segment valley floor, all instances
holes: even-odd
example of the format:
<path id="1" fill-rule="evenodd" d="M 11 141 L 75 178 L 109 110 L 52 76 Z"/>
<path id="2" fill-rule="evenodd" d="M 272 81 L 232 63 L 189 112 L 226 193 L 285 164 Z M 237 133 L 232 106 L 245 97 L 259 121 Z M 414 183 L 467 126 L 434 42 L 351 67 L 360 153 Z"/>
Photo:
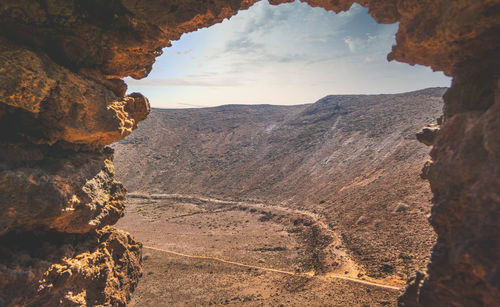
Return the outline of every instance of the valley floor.
<path id="1" fill-rule="evenodd" d="M 261 204 L 218 200 L 209 198 L 172 194 L 143 195 L 130 194 L 127 213 L 117 226 L 132 233 L 134 237 L 144 244 L 144 274 L 129 306 L 206 306 L 210 305 L 259 306 L 395 306 L 398 290 L 405 285 L 403 281 L 389 278 L 381 280 L 367 277 L 363 270 L 352 261 L 338 237 L 318 216 L 308 212 Z"/>

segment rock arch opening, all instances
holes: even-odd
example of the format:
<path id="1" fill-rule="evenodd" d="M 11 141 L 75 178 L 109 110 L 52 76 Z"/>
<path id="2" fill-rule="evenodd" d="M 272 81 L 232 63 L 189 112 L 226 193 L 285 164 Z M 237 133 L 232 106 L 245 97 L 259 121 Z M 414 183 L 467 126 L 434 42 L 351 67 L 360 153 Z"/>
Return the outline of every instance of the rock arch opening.
<path id="1" fill-rule="evenodd" d="M 0 208 L 2 212 L 2 255 L 0 304 L 49 304 L 125 304 L 137 282 L 140 270 L 140 247 L 127 235 L 106 226 L 114 223 L 123 213 L 124 188 L 113 178 L 112 153 L 103 147 L 128 135 L 149 112 L 149 104 L 141 94 L 125 95 L 124 77 L 144 78 L 148 74 L 161 49 L 184 33 L 219 22 L 256 2 L 252 0 L 238 1 L 110 1 L 6 1 L 0 5 L 0 126 L 4 128 L 1 137 Z M 362 0 L 358 2 L 369 9 L 376 21 L 382 23 L 400 22 L 396 42 L 388 58 L 408 63 L 425 65 L 454 77 L 452 87 L 446 92 L 443 123 L 435 138 L 427 173 L 434 195 L 431 222 L 438 235 L 426 276 L 417 277 L 400 300 L 402 305 L 493 305 L 500 300 L 498 284 L 499 251 L 498 247 L 500 140 L 499 60 L 500 4 L 496 1 L 438 1 L 414 2 Z M 29 233 L 53 245 L 26 250 L 15 242 L 20 233 Z M 354 1 L 309 0 L 304 2 L 333 11 L 347 10 Z M 92 272 L 103 272 L 96 283 Z M 272 5 L 291 1 L 272 0 Z"/>
<path id="2" fill-rule="evenodd" d="M 377 24 L 369 14 L 367 9 L 355 3 L 348 11 L 337 14 L 320 8 L 313 8 L 305 3 L 296 2 L 273 6 L 266 1 L 261 1 L 221 23 L 186 34 L 166 48 L 161 56 L 157 58 L 149 77 L 139 80 L 127 77 L 128 92 L 140 92 L 147 96 L 153 108 L 178 108 L 226 105 L 231 104 L 262 104 L 289 105 L 311 103 L 326 95 L 359 94 L 378 94 L 401 93 L 431 87 L 449 87 L 451 80 L 440 72 L 431 72 L 430 68 L 418 65 L 413 66 L 395 61 L 387 62 L 387 55 L 394 43 L 398 24 Z"/>
<path id="3" fill-rule="evenodd" d="M 361 6 L 355 5 L 345 14 L 340 15 L 299 3 L 275 6 L 260 2 L 220 24 L 188 34 L 164 50 L 147 78 L 136 81 L 128 79 L 129 92 L 139 91 L 147 96 L 152 106 L 169 108 L 165 110 L 153 109 L 150 115 L 132 135 L 114 145 L 117 177 L 129 190 L 128 215 L 116 225 L 145 243 L 145 250 L 149 257 L 143 269 L 153 274 L 144 276 L 133 303 L 140 305 L 152 295 L 149 291 L 177 294 L 169 283 L 161 290 L 151 286 L 165 280 L 183 278 L 173 273 L 168 276 L 155 274 L 169 253 L 161 254 L 157 250 L 215 257 L 256 266 L 272 259 L 274 269 L 366 280 L 400 288 L 416 270 L 424 270 L 436 235 L 425 218 L 430 212 L 430 193 L 427 182 L 419 178 L 420 171 L 428 155 L 428 148 L 417 143 L 414 136 L 423 126 L 441 116 L 443 87 L 405 94 L 372 96 L 354 95 L 331 95 L 307 105 L 328 93 L 357 91 L 362 93 L 394 91 L 404 92 L 403 88 L 389 88 L 399 82 L 407 82 L 413 90 L 422 87 L 422 75 L 431 85 L 432 73 L 409 67 L 400 73 L 400 65 L 387 64 L 386 55 L 393 43 L 397 25 L 378 26 Z M 274 229 L 273 224 L 282 225 L 288 232 L 279 234 L 292 241 L 309 241 L 309 243 L 276 243 L 264 228 Z M 184 290 L 189 293 L 190 287 L 209 292 L 219 292 L 216 280 L 223 280 L 226 272 L 218 272 L 210 286 L 194 285 L 186 281 Z M 265 214 L 255 209 L 244 219 L 233 213 L 245 208 L 254 208 L 255 202 L 267 203 L 270 211 Z M 206 105 L 232 105 L 202 110 L 171 109 Z M 185 295 L 184 304 L 204 304 L 193 296 Z M 306 220 L 307 226 L 299 227 L 286 221 L 293 220 Z M 188 275 L 204 276 L 204 269 L 192 270 Z M 313 214 L 318 221 L 301 215 L 293 210 Z M 192 234 L 192 243 L 184 243 L 185 232 Z M 195 197 L 219 199 L 211 204 Z M 324 224 L 318 235 L 313 232 L 320 222 Z M 323 88 L 311 87 L 306 83 L 322 83 Z M 250 106 L 257 101 L 274 106 Z M 391 80 L 381 78 L 380 74 L 393 75 Z M 420 76 L 406 81 L 411 73 Z M 269 79 L 288 80 L 280 84 Z M 202 242 L 195 240 L 200 236 L 207 236 Z M 360 68 L 355 60 L 368 67 Z M 295 73 L 296 84 L 289 75 Z M 369 56 L 377 60 L 363 61 Z"/>

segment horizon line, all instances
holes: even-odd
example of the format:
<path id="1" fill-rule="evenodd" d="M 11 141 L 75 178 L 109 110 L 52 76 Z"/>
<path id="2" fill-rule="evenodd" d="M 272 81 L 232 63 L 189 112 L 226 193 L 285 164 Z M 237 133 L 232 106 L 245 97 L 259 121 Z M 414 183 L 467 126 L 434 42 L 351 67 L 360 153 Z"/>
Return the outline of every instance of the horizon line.
<path id="1" fill-rule="evenodd" d="M 256 104 L 240 103 L 223 104 L 219 105 L 209 106 L 201 106 L 191 105 L 186 103 L 187 107 L 156 107 L 151 106 L 151 109 L 170 110 L 196 109 L 202 109 L 215 108 L 229 106 L 264 106 L 285 107 L 289 107 L 309 105 L 313 104 L 323 99 L 328 97 L 339 96 L 367 96 L 390 95 L 397 95 L 413 93 L 426 90 L 437 89 L 448 89 L 451 87 L 445 87 L 438 86 L 434 87 L 428 87 L 404 92 L 388 93 L 361 94 L 330 94 L 322 97 L 313 102 L 307 102 L 296 104 L 289 104 L 291 105 L 283 104 L 257 103 Z"/>

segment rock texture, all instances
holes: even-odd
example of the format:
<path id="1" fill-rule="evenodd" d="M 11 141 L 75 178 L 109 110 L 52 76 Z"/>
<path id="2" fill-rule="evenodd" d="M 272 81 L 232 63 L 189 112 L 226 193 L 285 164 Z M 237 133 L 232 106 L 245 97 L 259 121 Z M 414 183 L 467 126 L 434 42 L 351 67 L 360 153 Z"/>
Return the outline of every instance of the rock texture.
<path id="1" fill-rule="evenodd" d="M 38 55 L 32 51 L 23 48 L 0 39 L 0 94 L 12 120 L 16 118 L 25 122 L 29 121 L 29 125 L 10 125 L 12 134 L 23 135 L 32 142 L 50 144 L 61 142 L 80 144 L 106 145 L 123 138 L 136 128 L 138 121 L 145 119 L 149 111 L 149 105 L 146 98 L 139 94 L 123 96 L 124 91 L 119 92 L 113 88 L 106 88 L 106 83 L 99 80 L 102 84 L 86 77 L 91 73 L 85 71 L 84 75 L 75 74 L 66 68 L 58 65 L 45 55 Z"/>
<path id="2" fill-rule="evenodd" d="M 0 163 L 0 188 L 3 192 L 0 196 L 0 211 L 7 213 L 0 222 L 0 235 L 12 231 L 30 231 L 36 229 L 50 230 L 67 233 L 85 233 L 116 222 L 123 214 L 126 189 L 114 179 L 114 170 L 112 160 L 112 150 L 108 148 L 105 153 L 73 152 L 47 148 L 44 153 L 39 147 L 31 149 L 37 151 L 39 160 L 31 159 L 27 161 L 19 157 L 20 150 L 29 151 L 29 148 L 22 148 L 11 145 L 10 152 L 4 161 Z M 17 153 L 18 158 L 13 161 L 9 159 L 15 158 Z M 4 148 L 7 153 L 9 148 Z"/>
<path id="3" fill-rule="evenodd" d="M 258 0 L 215 0 L 211 1 L 147 0 L 84 1 L 80 0 L 1 0 L 0 5 L 0 125 L 1 156 L 33 158 L 33 164 L 23 161 L 19 169 L 11 160 L 2 160 L 2 177 L 13 185 L 1 184 L 2 203 L 2 208 L 11 208 L 0 213 L 2 227 L 20 232 L 36 228 L 75 232 L 82 231 L 89 222 L 79 221 L 74 230 L 69 224 L 75 215 L 60 212 L 63 208 L 103 207 L 96 210 L 82 209 L 90 221 L 99 216 L 95 229 L 113 221 L 120 210 L 117 203 L 122 191 L 110 187 L 114 185 L 109 167 L 99 167 L 88 155 L 81 163 L 89 162 L 88 171 L 103 171 L 102 175 L 89 174 L 69 156 L 78 152 L 99 152 L 106 145 L 127 135 L 148 112 L 148 101 L 139 94 L 125 95 L 125 84 L 119 79 L 125 76 L 140 78 L 146 77 L 161 49 L 184 33 L 219 22 L 252 5 Z M 491 305 L 499 301 L 498 269 L 499 259 L 498 213 L 500 200 L 499 157 L 500 114 L 499 99 L 500 0 L 429 1 L 359 0 L 379 23 L 400 22 L 395 45 L 388 58 L 408 63 L 426 65 L 454 77 L 453 86 L 445 96 L 444 120 L 434 142 L 428 174 L 435 201 L 431 221 L 439 236 L 427 274 L 413 301 L 400 302 L 407 305 Z M 76 177 L 64 188 L 57 182 L 66 172 L 59 170 L 53 156 L 43 154 L 44 145 L 72 151 L 60 160 L 76 170 Z M 48 204 L 51 197 L 60 203 L 53 203 L 54 212 L 43 213 L 39 222 L 24 209 L 27 203 Z M 348 9 L 353 0 L 303 0 L 309 4 L 335 11 Z M 91 304 L 106 304 L 113 295 L 112 291 L 106 291 L 104 296 L 92 296 L 100 290 L 88 285 L 87 296 L 98 298 Z M 86 181 L 106 194 L 110 192 L 109 197 L 99 197 L 100 192 L 84 192 Z M 47 295 L 44 304 L 64 304 L 56 296 Z M 3 301 L 13 302 L 12 292 L 0 290 Z M 66 203 L 69 195 L 75 195 L 82 202 Z M 26 195 L 15 192 L 26 183 Z M 11 264 L 2 262 L 2 270 L 12 270 Z M 271 0 L 273 4 L 285 3 L 291 0 Z M 106 213 L 104 208 L 111 204 L 115 208 Z M 51 220 L 58 220 L 57 227 L 50 226 Z M 55 168 L 45 169 L 45 160 Z M 124 284 L 113 289 L 128 289 Z M 40 146 L 40 151 L 26 148 Z M 131 280 L 137 277 L 128 270 Z M 104 154 L 101 161 L 110 160 Z M 89 262 L 89 267 L 101 268 Z M 76 187 L 83 184 L 82 192 Z M 12 149 L 19 145 L 19 151 Z"/>
<path id="4" fill-rule="evenodd" d="M 482 67 L 478 62 L 464 72 L 466 75 L 457 75 L 452 87 L 445 96 L 449 112 L 445 113 L 445 122 L 438 134 L 430 155 L 434 161 L 429 170 L 428 176 L 434 196 L 434 205 L 430 221 L 439 236 L 428 269 L 428 276 L 421 289 L 419 300 L 422 305 L 434 305 L 438 302 L 447 302 L 451 305 L 474 306 L 493 306 L 500 302 L 500 286 L 498 282 L 500 271 L 500 90 L 498 79 L 500 66 Z M 477 76 L 469 73 L 480 68 L 484 69 Z M 476 104 L 472 104 L 470 99 L 480 100 Z M 456 108 L 455 114 L 449 114 Z M 466 83 L 461 82 L 465 76 Z M 497 80 L 495 84 L 490 80 Z"/>
<path id="5" fill-rule="evenodd" d="M 92 306 L 98 305 L 115 306 L 124 306 L 130 298 L 130 294 L 134 289 L 141 274 L 141 244 L 136 242 L 126 232 L 106 227 L 98 231 L 83 235 L 69 235 L 61 233 L 37 232 L 4 235 L 0 239 L 0 305 L 5 306 Z"/>

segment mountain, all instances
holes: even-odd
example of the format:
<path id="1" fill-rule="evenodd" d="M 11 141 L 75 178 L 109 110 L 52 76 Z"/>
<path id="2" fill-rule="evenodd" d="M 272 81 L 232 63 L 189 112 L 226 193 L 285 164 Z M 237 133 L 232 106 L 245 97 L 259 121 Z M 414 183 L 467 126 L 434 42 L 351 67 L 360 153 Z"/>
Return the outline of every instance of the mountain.
<path id="1" fill-rule="evenodd" d="M 150 115 L 129 138 L 114 144 L 117 176 L 132 193 L 175 193 L 204 196 L 228 200 L 252 201 L 304 210 L 320 215 L 331 229 L 339 233 L 349 253 L 373 278 L 392 276 L 404 280 L 416 269 L 423 269 L 435 239 L 434 233 L 427 220 L 431 205 L 428 183 L 419 177 L 420 171 L 428 156 L 429 148 L 417 142 L 414 135 L 425 125 L 434 122 L 442 112 L 442 98 L 445 88 L 431 88 L 407 93 L 384 95 L 329 95 L 314 103 L 296 106 L 251 105 L 234 105 L 197 109 L 153 109 Z"/>

